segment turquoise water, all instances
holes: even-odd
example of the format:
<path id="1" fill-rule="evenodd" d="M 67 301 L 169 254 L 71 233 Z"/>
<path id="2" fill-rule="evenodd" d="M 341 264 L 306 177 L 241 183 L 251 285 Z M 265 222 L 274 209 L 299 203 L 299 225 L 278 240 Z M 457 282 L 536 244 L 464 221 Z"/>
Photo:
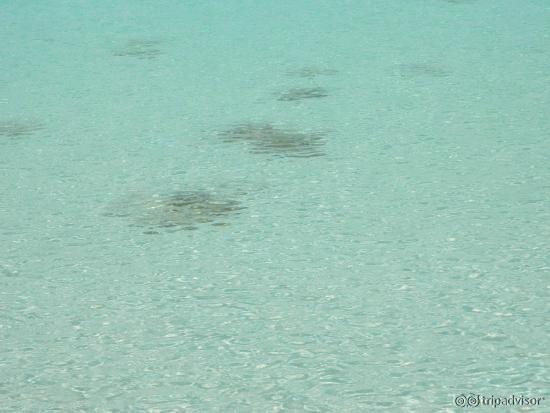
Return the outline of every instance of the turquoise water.
<path id="1" fill-rule="evenodd" d="M 550 237 L 550 4 L 544 0 L 301 0 L 1 1 L 0 9 L 0 412 L 459 412 L 452 401 L 459 394 L 546 397 L 536 411 L 550 411 L 549 241 Z"/>

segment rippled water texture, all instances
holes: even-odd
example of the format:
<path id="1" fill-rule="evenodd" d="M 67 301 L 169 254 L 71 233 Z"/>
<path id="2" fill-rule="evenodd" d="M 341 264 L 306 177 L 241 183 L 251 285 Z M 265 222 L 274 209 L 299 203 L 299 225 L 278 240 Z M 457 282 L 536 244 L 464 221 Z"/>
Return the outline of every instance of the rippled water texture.
<path id="1" fill-rule="evenodd" d="M 232 0 L 4 1 L 0 10 L 0 413 L 324 413 L 397 412 L 420 413 L 550 411 L 550 137 L 550 5 L 547 0 Z M 455 404 L 485 397 L 545 398 L 538 407 L 459 407 Z"/>

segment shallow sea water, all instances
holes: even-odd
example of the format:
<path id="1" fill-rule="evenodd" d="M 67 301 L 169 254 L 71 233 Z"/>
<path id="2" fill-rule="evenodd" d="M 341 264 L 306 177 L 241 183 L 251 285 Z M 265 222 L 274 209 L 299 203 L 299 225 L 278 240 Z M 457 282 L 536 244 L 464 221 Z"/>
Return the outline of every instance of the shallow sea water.
<path id="1" fill-rule="evenodd" d="M 457 394 L 546 397 L 537 411 L 550 411 L 550 279 L 550 139 L 550 5 L 544 0 L 319 0 L 241 1 L 227 0 L 2 1 L 0 10 L 0 412 L 452 412 Z"/>

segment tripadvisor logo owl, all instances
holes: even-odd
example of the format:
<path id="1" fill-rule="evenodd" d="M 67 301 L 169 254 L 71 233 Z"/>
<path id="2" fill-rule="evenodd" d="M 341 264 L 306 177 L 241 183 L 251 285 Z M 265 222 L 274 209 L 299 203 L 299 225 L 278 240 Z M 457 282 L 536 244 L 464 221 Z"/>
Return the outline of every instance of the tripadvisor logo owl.
<path id="1" fill-rule="evenodd" d="M 490 406 L 494 408 L 502 406 L 539 406 L 545 399 L 545 397 L 529 397 L 522 395 L 512 395 L 505 397 L 491 395 L 490 397 L 478 394 L 471 393 L 469 394 L 460 394 L 454 398 L 454 402 L 457 407 L 467 407 Z"/>

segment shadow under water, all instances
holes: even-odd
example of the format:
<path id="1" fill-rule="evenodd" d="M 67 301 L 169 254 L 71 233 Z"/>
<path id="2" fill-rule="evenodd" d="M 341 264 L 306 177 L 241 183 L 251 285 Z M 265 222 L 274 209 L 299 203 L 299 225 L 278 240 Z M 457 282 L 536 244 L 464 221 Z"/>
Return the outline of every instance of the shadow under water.
<path id="1" fill-rule="evenodd" d="M 104 215 L 111 217 L 129 217 L 133 220 L 132 226 L 145 228 L 144 234 L 158 234 L 163 230 L 170 232 L 182 230 L 196 230 L 202 224 L 210 224 L 216 226 L 230 225 L 226 220 L 246 208 L 236 199 L 223 197 L 214 193 L 206 191 L 179 191 L 165 196 L 158 195 L 148 198 L 138 198 L 119 205 Z"/>
<path id="2" fill-rule="evenodd" d="M 9 121 L 0 121 L 0 136 L 11 138 L 19 138 L 29 136 L 43 129 L 43 127 L 41 124 L 34 122 L 28 122 L 8 120 Z"/>
<path id="3" fill-rule="evenodd" d="M 140 59 L 153 59 L 159 56 L 162 52 L 158 47 L 162 42 L 158 40 L 136 39 L 132 39 L 134 40 L 129 40 L 126 44 L 120 47 L 113 52 L 113 56 L 126 57 L 134 57 Z"/>
<path id="4" fill-rule="evenodd" d="M 240 125 L 219 134 L 223 142 L 243 142 L 248 145 L 250 152 L 257 154 L 269 154 L 278 156 L 307 158 L 308 157 L 315 157 L 324 155 L 321 149 L 325 143 L 324 134 L 319 132 L 312 132 L 306 133 L 288 129 L 279 128 L 267 123 L 263 124 L 249 123 Z"/>
<path id="5" fill-rule="evenodd" d="M 312 87 L 310 88 L 294 88 L 290 89 L 279 96 L 277 100 L 282 101 L 295 101 L 307 99 L 328 97 L 328 91 L 321 87 Z"/>

